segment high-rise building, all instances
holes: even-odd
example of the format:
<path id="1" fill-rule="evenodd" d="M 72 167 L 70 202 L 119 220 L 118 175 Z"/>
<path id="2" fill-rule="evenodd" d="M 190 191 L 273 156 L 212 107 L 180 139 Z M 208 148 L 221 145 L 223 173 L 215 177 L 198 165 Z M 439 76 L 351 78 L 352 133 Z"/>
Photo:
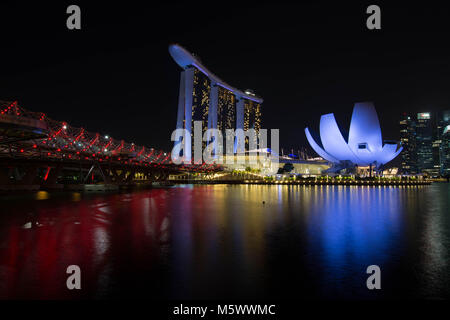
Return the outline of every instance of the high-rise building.
<path id="1" fill-rule="evenodd" d="M 202 134 L 206 131 L 208 127 L 209 107 L 210 79 L 202 73 L 196 69 L 194 69 L 193 89 L 192 94 L 192 121 L 202 121 Z"/>
<path id="2" fill-rule="evenodd" d="M 449 177 L 450 175 L 450 124 L 444 128 L 442 136 L 441 151 L 441 164 L 442 162 L 441 172 L 442 176 Z"/>
<path id="3" fill-rule="evenodd" d="M 445 130 L 450 123 L 450 110 L 446 110 L 435 114 L 428 112 L 419 113 L 414 116 L 403 114 L 400 120 L 400 131 L 401 141 L 404 148 L 402 155 L 402 172 L 411 174 L 420 173 L 424 173 L 433 176 L 445 175 L 448 158 L 450 157 L 447 144 L 448 134 Z"/>
<path id="4" fill-rule="evenodd" d="M 236 107 L 237 100 L 235 95 L 230 91 L 222 87 L 218 87 L 218 94 L 217 117 L 217 126 L 216 128 L 220 130 L 224 133 L 226 129 L 236 129 Z"/>
<path id="5" fill-rule="evenodd" d="M 417 164 L 420 172 L 429 174 L 430 175 L 439 175 L 439 169 L 436 170 L 435 165 L 439 160 L 434 159 L 433 155 L 437 155 L 433 151 L 433 142 L 435 141 L 433 133 L 434 133 L 433 119 L 432 118 L 431 113 L 427 112 L 422 113 L 418 113 L 416 120 L 416 140 Z"/>
<path id="6" fill-rule="evenodd" d="M 450 110 L 446 110 L 438 113 L 438 128 L 440 135 L 439 134 L 440 144 L 440 149 L 441 171 L 441 175 L 448 177 L 450 176 Z"/>
<path id="7" fill-rule="evenodd" d="M 401 165 L 403 173 L 412 174 L 418 174 L 417 162 L 416 145 L 416 140 L 415 121 L 408 114 L 404 113 L 401 118 L 400 123 L 400 140 L 403 147 L 403 150 L 401 154 L 401 158 L 402 160 Z"/>
<path id="8" fill-rule="evenodd" d="M 254 129 L 257 132 L 259 132 L 261 125 L 260 120 L 261 122 L 261 109 L 260 111 L 261 106 L 260 104 L 251 100 L 244 101 L 244 130 Z M 245 139 L 246 149 L 250 148 L 249 142 L 249 138 L 247 136 Z M 255 146 L 257 141 L 255 136 L 254 139 Z M 245 91 L 249 94 L 253 93 L 250 91 Z"/>
<path id="9" fill-rule="evenodd" d="M 170 45 L 169 51 L 174 60 L 184 69 L 181 73 L 176 129 L 186 129 L 189 135 L 183 138 L 184 150 L 183 158 L 188 162 L 192 159 L 192 146 L 191 139 L 194 132 L 194 121 L 201 121 L 203 134 L 208 129 L 219 129 L 225 137 L 225 129 L 241 129 L 245 131 L 249 129 L 254 129 L 258 133 L 261 127 L 261 106 L 263 99 L 257 96 L 250 90 L 241 91 L 227 84 L 207 69 L 198 58 L 179 45 Z M 235 151 L 244 151 L 242 150 L 236 150 L 236 145 L 242 145 L 235 142 Z M 246 147 L 248 147 L 248 139 L 246 139 Z M 215 144 L 218 142 L 214 141 L 211 143 Z M 175 144 L 180 143 L 177 140 Z"/>

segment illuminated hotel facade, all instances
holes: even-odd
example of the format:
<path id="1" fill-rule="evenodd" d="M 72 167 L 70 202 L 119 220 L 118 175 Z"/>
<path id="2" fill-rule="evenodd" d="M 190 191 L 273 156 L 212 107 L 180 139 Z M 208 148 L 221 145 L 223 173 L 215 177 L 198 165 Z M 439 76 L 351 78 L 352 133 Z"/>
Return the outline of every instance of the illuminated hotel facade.
<path id="1" fill-rule="evenodd" d="M 219 129 L 225 138 L 225 129 L 241 129 L 245 131 L 254 128 L 257 134 L 261 127 L 261 106 L 263 99 L 257 96 L 250 90 L 241 91 L 229 85 L 208 70 L 201 62 L 198 57 L 194 56 L 181 46 L 174 44 L 169 46 L 169 52 L 173 58 L 182 69 L 180 81 L 178 107 L 176 129 L 186 129 L 186 136 L 183 137 L 184 148 L 183 149 L 185 161 L 190 161 L 192 157 L 192 138 L 194 130 L 194 121 L 201 121 L 203 134 L 208 129 Z M 235 141 L 235 152 L 244 150 L 236 150 L 237 141 Z M 246 138 L 246 146 L 248 146 L 248 138 Z M 177 140 L 174 144 L 181 143 Z M 205 141 L 202 146 L 205 147 Z"/>

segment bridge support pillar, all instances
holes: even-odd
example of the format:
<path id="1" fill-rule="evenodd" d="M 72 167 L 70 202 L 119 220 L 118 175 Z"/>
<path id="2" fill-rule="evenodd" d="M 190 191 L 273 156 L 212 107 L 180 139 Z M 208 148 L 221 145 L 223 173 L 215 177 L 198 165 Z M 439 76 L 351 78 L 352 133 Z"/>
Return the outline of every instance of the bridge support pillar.
<path id="1" fill-rule="evenodd" d="M 99 166 L 101 171 L 102 171 L 102 175 L 106 184 L 112 184 L 114 175 L 114 171 L 110 169 L 105 166 Z"/>
<path id="2" fill-rule="evenodd" d="M 110 172 L 106 166 L 101 166 L 99 163 L 97 166 L 103 179 L 106 184 L 111 184 L 112 182 L 112 181 L 111 177 Z"/>

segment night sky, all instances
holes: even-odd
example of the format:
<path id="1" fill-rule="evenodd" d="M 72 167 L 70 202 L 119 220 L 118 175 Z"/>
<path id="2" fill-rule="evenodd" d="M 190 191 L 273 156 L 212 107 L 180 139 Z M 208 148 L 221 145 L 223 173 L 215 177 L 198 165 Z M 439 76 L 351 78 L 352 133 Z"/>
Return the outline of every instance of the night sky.
<path id="1" fill-rule="evenodd" d="M 420 5 L 414 2 L 399 3 L 397 8 L 380 3 L 382 15 L 382 30 L 371 31 L 366 28 L 366 4 L 322 3 L 296 5 L 231 2 L 168 4 L 143 4 L 128 2 L 95 4 L 76 1 L 49 5 L 40 1 L 32 5 L 17 2 L 0 4 L 1 65 L 0 72 L 0 100 L 16 100 L 26 109 L 45 112 L 49 117 L 128 141 L 167 150 L 171 149 L 170 135 L 176 124 L 176 117 L 180 68 L 168 54 L 168 44 L 178 43 L 198 55 L 207 67 L 226 82 L 240 89 L 251 89 L 264 98 L 262 113 L 263 128 L 280 128 L 280 145 L 286 149 L 308 146 L 303 129 L 309 124 L 316 132 L 321 114 L 334 112 L 342 128 L 348 129 L 353 103 L 360 101 L 373 101 L 379 114 L 384 139 L 399 139 L 398 119 L 401 113 L 450 109 L 450 26 L 447 9 L 427 1 Z M 66 7 L 71 4 L 79 4 L 82 12 L 82 28 L 79 32 L 66 29 Z"/>

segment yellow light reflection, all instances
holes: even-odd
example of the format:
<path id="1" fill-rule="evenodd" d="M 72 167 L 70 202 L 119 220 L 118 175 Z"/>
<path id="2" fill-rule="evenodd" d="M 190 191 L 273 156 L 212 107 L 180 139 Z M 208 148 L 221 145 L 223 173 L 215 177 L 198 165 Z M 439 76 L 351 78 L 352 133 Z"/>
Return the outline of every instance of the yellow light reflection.
<path id="1" fill-rule="evenodd" d="M 36 194 L 36 195 L 35 199 L 38 200 L 45 200 L 49 198 L 49 193 L 46 191 L 38 191 Z"/>
<path id="2" fill-rule="evenodd" d="M 72 201 L 80 201 L 81 199 L 81 193 L 78 192 L 74 192 L 72 195 Z"/>

